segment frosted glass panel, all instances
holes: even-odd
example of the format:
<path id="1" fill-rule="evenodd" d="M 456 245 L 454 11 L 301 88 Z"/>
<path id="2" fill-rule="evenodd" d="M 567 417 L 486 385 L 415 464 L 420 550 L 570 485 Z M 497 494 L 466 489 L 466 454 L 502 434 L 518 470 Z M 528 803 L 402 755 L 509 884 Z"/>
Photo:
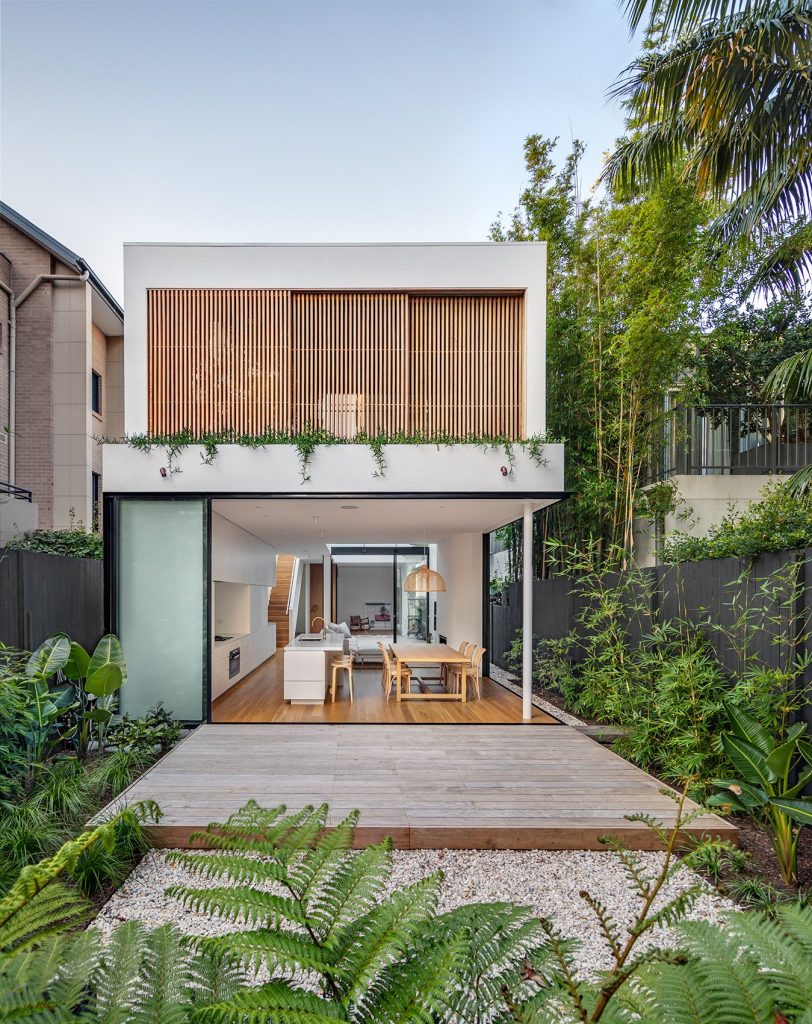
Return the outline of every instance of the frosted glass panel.
<path id="1" fill-rule="evenodd" d="M 119 630 L 128 669 L 128 679 L 121 691 L 121 710 L 139 716 L 160 701 L 179 719 L 199 721 L 203 718 L 204 666 L 204 506 L 202 501 L 144 501 L 121 499 L 119 506 L 118 585 L 118 614 Z"/>

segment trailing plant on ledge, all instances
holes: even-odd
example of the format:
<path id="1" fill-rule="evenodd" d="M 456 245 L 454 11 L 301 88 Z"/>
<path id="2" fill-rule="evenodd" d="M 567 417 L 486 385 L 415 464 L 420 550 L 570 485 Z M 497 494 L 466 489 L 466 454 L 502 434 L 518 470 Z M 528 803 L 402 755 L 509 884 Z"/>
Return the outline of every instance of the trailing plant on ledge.
<path id="1" fill-rule="evenodd" d="M 124 444 L 144 453 L 161 448 L 166 453 L 168 475 L 182 472 L 176 461 L 183 450 L 190 447 L 200 447 L 202 463 L 212 465 L 220 446 L 232 444 L 250 448 L 261 448 L 276 445 L 291 445 L 297 450 L 303 484 L 310 480 L 309 469 L 317 448 L 339 445 L 363 445 L 370 449 L 375 468 L 373 477 L 385 477 L 386 466 L 385 447 L 392 445 L 433 445 L 437 448 L 470 445 L 504 452 L 509 475 L 514 471 L 516 447 L 526 452 L 535 466 L 541 468 L 548 465 L 544 446 L 560 441 L 541 434 L 517 441 L 505 435 L 456 435 L 444 433 L 386 433 L 370 434 L 361 432 L 351 437 L 340 436 L 326 430 L 309 427 L 302 431 L 268 430 L 259 434 L 240 433 L 230 430 L 215 432 L 196 433 L 188 429 L 169 435 L 133 434 L 120 438 L 96 438 L 102 444 Z"/>

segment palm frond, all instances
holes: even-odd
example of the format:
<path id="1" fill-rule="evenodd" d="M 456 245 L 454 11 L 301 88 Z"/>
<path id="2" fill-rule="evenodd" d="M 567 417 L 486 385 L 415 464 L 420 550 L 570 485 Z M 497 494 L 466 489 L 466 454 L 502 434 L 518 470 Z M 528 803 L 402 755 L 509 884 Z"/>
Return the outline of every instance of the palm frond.
<path id="1" fill-rule="evenodd" d="M 634 192 L 663 177 L 676 174 L 696 185 L 697 191 L 727 206 L 711 225 L 712 234 L 727 242 L 746 237 L 764 238 L 809 221 L 812 208 L 812 149 L 807 142 L 812 131 L 812 76 L 808 74 L 811 58 L 812 7 L 808 0 L 724 4 L 718 20 L 702 21 L 666 49 L 647 52 L 626 69 L 612 92 L 628 106 L 634 128 L 630 138 L 621 142 L 608 161 L 603 177 L 616 189 Z M 792 282 L 810 280 L 809 258 L 798 248 L 776 264 L 773 282 L 779 285 L 788 274 Z"/>
<path id="2" fill-rule="evenodd" d="M 663 30 L 671 34 L 678 34 L 695 28 L 710 19 L 718 20 L 729 16 L 733 13 L 745 10 L 758 14 L 766 14 L 774 4 L 774 0 L 625 0 L 620 4 L 633 32 L 640 27 L 647 13 L 649 23 L 661 25 Z"/>
<path id="3" fill-rule="evenodd" d="M 768 376 L 764 386 L 765 395 L 774 400 L 793 400 L 806 401 L 812 398 L 812 348 L 798 353 L 784 360 L 776 366 Z"/>
<path id="4" fill-rule="evenodd" d="M 785 295 L 793 292 L 801 293 L 807 284 L 812 283 L 812 225 L 806 223 L 794 229 L 775 246 L 767 244 L 744 290 L 745 296 L 760 289 L 775 296 Z"/>

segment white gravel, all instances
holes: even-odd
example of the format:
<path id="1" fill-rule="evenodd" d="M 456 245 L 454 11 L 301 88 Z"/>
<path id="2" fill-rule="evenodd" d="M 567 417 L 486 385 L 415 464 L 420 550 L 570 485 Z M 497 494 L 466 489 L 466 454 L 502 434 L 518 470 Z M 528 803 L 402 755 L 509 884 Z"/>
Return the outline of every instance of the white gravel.
<path id="1" fill-rule="evenodd" d="M 532 694 L 531 701 L 534 706 L 557 719 L 563 724 L 576 727 L 587 724 L 574 715 L 558 707 L 537 694 Z M 491 664 L 489 671 L 490 678 L 519 696 L 523 695 L 522 686 L 518 678 L 495 665 Z"/>
<path id="2" fill-rule="evenodd" d="M 508 851 L 428 850 L 393 852 L 392 889 L 411 883 L 441 867 L 445 875 L 440 908 L 441 912 L 467 902 L 509 901 L 532 907 L 539 914 L 550 918 L 565 935 L 579 939 L 582 945 L 577 955 L 579 969 L 588 975 L 610 964 L 594 915 L 579 894 L 583 889 L 608 906 L 619 926 L 629 925 L 639 904 L 629 890 L 623 868 L 615 854 L 590 851 Z M 178 901 L 165 896 L 164 889 L 174 883 L 202 888 L 223 883 L 203 879 L 167 862 L 163 851 L 150 851 L 122 886 L 103 907 L 94 924 L 106 934 L 120 921 L 136 919 L 151 927 L 170 922 L 191 935 L 219 934 L 240 928 L 232 922 L 185 910 Z M 694 919 L 718 920 L 724 912 L 736 907 L 703 882 L 705 890 L 689 916 Z M 697 881 L 698 876 L 684 868 L 676 875 L 662 899 L 670 898 Z M 662 864 L 662 853 L 637 854 L 652 874 Z M 669 938 L 667 930 L 655 930 L 649 942 L 667 946 Z"/>

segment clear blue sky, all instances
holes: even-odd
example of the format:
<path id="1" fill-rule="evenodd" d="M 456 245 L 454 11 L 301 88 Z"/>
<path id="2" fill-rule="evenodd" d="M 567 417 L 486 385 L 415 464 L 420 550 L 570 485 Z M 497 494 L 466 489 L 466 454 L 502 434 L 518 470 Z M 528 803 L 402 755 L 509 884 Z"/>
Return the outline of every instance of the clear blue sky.
<path id="1" fill-rule="evenodd" d="M 3 0 L 0 186 L 3 199 L 85 258 L 120 298 L 123 241 L 355 241 L 480 240 L 499 209 L 510 212 L 523 184 L 522 141 L 530 133 L 582 138 L 590 145 L 582 182 L 587 190 L 598 174 L 602 155 L 622 129 L 622 114 L 605 90 L 636 52 L 615 0 L 538 0 L 527 2 L 239 2 L 94 0 L 90 2 Z"/>

